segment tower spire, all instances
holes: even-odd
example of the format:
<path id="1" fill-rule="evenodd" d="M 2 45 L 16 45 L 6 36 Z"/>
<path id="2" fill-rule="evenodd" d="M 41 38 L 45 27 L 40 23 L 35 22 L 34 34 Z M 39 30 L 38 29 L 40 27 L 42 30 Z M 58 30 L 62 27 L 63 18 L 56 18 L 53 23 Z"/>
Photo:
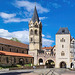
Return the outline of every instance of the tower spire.
<path id="1" fill-rule="evenodd" d="M 35 6 L 33 15 L 31 20 L 34 22 L 37 21 L 39 22 L 39 19 L 37 11 L 36 6 Z"/>

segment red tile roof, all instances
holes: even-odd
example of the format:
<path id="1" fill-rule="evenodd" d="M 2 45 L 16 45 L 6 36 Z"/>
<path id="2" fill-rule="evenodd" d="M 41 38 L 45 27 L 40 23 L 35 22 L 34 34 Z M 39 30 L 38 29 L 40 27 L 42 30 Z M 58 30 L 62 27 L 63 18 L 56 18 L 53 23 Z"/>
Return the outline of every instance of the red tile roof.
<path id="1" fill-rule="evenodd" d="M 51 47 L 44 47 L 41 49 L 52 49 L 54 47 L 49 46 Z"/>
<path id="2" fill-rule="evenodd" d="M 3 38 L 0 37 L 0 43 L 10 45 L 19 47 L 26 48 L 28 49 L 28 45 L 26 44 L 25 44 L 18 42 L 10 40 Z"/>
<path id="3" fill-rule="evenodd" d="M 27 57 L 33 57 L 30 55 L 21 53 L 17 53 L 4 51 L 0 51 L 0 55 L 5 55 L 12 56 L 16 56 Z"/>

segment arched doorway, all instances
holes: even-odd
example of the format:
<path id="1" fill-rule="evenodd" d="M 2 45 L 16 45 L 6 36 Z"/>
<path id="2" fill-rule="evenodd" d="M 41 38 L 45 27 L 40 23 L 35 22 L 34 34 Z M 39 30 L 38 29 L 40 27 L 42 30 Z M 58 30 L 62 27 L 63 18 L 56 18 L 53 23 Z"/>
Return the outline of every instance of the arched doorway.
<path id="1" fill-rule="evenodd" d="M 71 63 L 70 67 L 73 68 L 73 63 Z"/>
<path id="2" fill-rule="evenodd" d="M 47 60 L 45 64 L 47 68 L 54 68 L 55 66 L 55 64 L 53 60 Z"/>
<path id="3" fill-rule="evenodd" d="M 60 68 L 66 68 L 66 63 L 65 62 L 61 62 L 60 64 Z"/>
<path id="4" fill-rule="evenodd" d="M 19 59 L 19 64 L 22 65 L 24 65 L 24 59 L 22 58 Z"/>
<path id="5" fill-rule="evenodd" d="M 39 65 L 43 65 L 43 59 L 39 59 Z"/>

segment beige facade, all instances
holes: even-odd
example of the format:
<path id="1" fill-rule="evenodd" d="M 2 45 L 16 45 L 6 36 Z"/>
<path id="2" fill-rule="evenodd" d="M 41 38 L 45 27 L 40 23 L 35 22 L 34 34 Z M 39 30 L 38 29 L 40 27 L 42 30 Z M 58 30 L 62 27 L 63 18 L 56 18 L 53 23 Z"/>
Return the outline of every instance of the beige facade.
<path id="1" fill-rule="evenodd" d="M 34 65 L 37 65 L 38 63 L 38 50 L 41 50 L 42 46 L 42 25 L 39 19 L 37 12 L 36 7 L 35 7 L 33 16 L 30 22 L 29 23 L 29 54 L 33 56 L 34 58 Z"/>
<path id="2" fill-rule="evenodd" d="M 66 33 L 62 33 L 60 34 L 56 34 L 56 63 L 55 67 L 58 68 L 62 68 L 63 64 L 64 66 L 64 67 L 69 68 L 70 68 L 70 45 L 71 37 L 69 33 L 68 34 Z M 65 62 L 65 65 L 64 64 Z"/>

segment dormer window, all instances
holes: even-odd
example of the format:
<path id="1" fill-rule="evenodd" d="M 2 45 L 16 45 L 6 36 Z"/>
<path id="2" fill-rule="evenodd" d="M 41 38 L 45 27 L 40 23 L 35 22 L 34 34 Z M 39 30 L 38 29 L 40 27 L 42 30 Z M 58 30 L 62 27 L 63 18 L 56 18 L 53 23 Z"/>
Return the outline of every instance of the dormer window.
<path id="1" fill-rule="evenodd" d="M 65 33 L 65 30 L 63 28 L 62 33 Z"/>

